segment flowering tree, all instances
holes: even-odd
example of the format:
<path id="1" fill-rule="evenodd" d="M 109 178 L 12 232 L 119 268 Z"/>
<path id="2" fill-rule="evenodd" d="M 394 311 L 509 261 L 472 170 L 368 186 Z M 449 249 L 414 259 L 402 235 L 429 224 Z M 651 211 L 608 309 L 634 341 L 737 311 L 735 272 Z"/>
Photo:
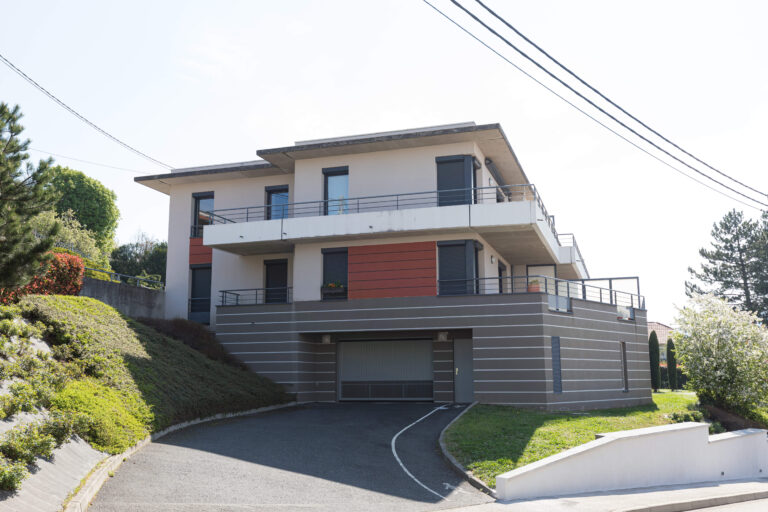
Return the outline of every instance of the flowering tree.
<path id="1" fill-rule="evenodd" d="M 759 324 L 759 319 L 754 313 L 736 310 L 724 300 L 710 295 L 696 295 L 691 298 L 689 305 L 681 309 L 677 318 L 678 328 L 672 336 L 683 372 L 689 377 L 688 386 L 697 392 L 702 400 L 731 409 L 750 409 L 768 401 L 768 329 Z"/>
<path id="2" fill-rule="evenodd" d="M 84 270 L 82 259 L 75 255 L 54 253 L 50 263 L 42 263 L 41 272 L 37 275 L 25 286 L 14 289 L 6 289 L 0 288 L 0 304 L 8 304 L 16 302 L 24 295 L 32 294 L 51 295 L 55 294 L 64 295 L 77 295 L 81 289 Z"/>

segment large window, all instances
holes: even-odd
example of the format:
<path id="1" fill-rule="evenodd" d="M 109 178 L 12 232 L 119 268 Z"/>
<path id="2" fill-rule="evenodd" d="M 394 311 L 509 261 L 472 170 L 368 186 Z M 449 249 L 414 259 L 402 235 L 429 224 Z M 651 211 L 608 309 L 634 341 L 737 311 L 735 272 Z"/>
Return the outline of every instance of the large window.
<path id="1" fill-rule="evenodd" d="M 282 185 L 280 186 L 274 186 L 266 187 L 266 202 L 267 206 L 266 211 L 266 219 L 282 219 L 287 217 L 288 215 L 289 189 L 287 185 Z"/>
<path id="2" fill-rule="evenodd" d="M 212 224 L 212 214 L 214 207 L 214 196 L 213 192 L 193 193 L 193 215 L 191 235 L 192 238 L 202 237 L 203 230 L 203 226 Z"/>
<path id="3" fill-rule="evenodd" d="M 332 249 L 323 249 L 323 278 L 322 297 L 324 300 L 335 299 L 347 299 L 348 273 L 348 252 L 346 248 L 334 248 Z"/>
<path id="4" fill-rule="evenodd" d="M 347 213 L 349 209 L 349 176 L 348 167 L 336 167 L 323 169 L 324 182 L 325 215 L 335 215 Z"/>
<path id="5" fill-rule="evenodd" d="M 477 253 L 483 247 L 474 240 L 460 240 L 458 241 L 450 241 L 438 242 L 438 263 L 439 295 L 458 295 L 478 293 L 480 286 L 478 278 L 478 260 Z"/>

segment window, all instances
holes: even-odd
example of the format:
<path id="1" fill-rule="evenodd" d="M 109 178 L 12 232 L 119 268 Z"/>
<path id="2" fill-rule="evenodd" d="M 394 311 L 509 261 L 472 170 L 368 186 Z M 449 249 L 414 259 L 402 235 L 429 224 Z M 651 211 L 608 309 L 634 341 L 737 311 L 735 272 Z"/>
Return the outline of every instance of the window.
<path id="1" fill-rule="evenodd" d="M 323 249 L 323 277 L 322 296 L 323 300 L 338 299 L 347 299 L 348 271 L 348 252 L 346 248 L 335 248 L 333 249 Z"/>
<path id="2" fill-rule="evenodd" d="M 474 158 L 470 155 L 459 155 L 455 156 L 436 157 L 437 174 L 438 206 L 445 206 L 465 204 L 470 204 L 473 198 L 472 191 L 475 181 L 475 176 L 473 162 Z"/>
<path id="3" fill-rule="evenodd" d="M 190 288 L 189 311 L 189 320 L 195 321 L 201 323 L 208 324 L 210 319 L 211 295 L 211 265 L 195 265 L 190 267 Z"/>
<path id="4" fill-rule="evenodd" d="M 213 192 L 193 193 L 193 215 L 191 237 L 194 238 L 202 237 L 203 230 L 203 226 L 212 224 L 212 213 L 214 209 L 214 196 Z"/>
<path id="5" fill-rule="evenodd" d="M 325 168 L 323 171 L 325 184 L 324 185 L 325 215 L 336 215 L 348 213 L 349 205 L 348 180 L 348 167 L 343 167 Z"/>
<path id="6" fill-rule="evenodd" d="M 289 189 L 287 185 L 283 185 L 279 186 L 274 186 L 266 187 L 266 219 L 282 219 L 288 216 Z"/>
<path id="7" fill-rule="evenodd" d="M 285 303 L 289 301 L 288 292 L 288 263 L 287 259 L 279 259 L 275 260 L 264 260 L 265 275 L 264 284 L 264 303 Z"/>
<path id="8" fill-rule="evenodd" d="M 560 352 L 560 336 L 551 336 L 551 354 L 552 362 L 553 384 L 553 393 L 562 393 L 561 357 Z"/>
<path id="9" fill-rule="evenodd" d="M 628 367 L 626 346 L 626 342 L 620 342 L 621 361 L 622 369 L 623 382 L 624 392 L 628 392 L 629 390 Z"/>
<path id="10" fill-rule="evenodd" d="M 452 241 L 438 242 L 438 263 L 439 295 L 458 295 L 478 293 L 478 260 L 477 253 L 483 246 L 473 240 Z"/>

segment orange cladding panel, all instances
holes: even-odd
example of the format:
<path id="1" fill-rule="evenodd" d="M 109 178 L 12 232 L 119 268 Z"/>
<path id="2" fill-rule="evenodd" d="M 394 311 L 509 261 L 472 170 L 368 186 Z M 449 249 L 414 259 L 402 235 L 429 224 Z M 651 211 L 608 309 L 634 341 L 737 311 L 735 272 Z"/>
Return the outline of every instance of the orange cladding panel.
<path id="1" fill-rule="evenodd" d="M 348 247 L 348 295 L 349 299 L 362 298 L 376 298 L 422 296 L 436 296 L 436 241 Z"/>

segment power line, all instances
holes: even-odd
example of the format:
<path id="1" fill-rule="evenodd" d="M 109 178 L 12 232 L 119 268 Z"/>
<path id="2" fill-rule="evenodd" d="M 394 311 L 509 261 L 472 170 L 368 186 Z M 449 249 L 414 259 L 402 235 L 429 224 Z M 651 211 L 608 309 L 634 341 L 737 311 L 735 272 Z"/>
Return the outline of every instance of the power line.
<path id="1" fill-rule="evenodd" d="M 509 28 L 566 72 L 580 82 L 620 111 L 652 133 L 660 138 L 683 153 L 724 177 L 738 184 L 763 196 L 768 197 L 766 193 L 756 189 L 744 183 L 722 171 L 714 167 L 678 145 L 624 109 L 587 82 L 523 34 L 502 17 L 480 0 L 474 0 L 493 16 Z"/>
<path id="2" fill-rule="evenodd" d="M 0 60 L 5 64 L 13 71 L 55 102 L 73 115 L 105 136 L 132 152 L 156 164 L 171 170 L 172 166 L 164 163 L 138 150 L 117 138 L 95 124 L 70 107 L 51 93 L 22 71 L 0 53 Z"/>
<path id="3" fill-rule="evenodd" d="M 138 174 L 149 174 L 145 171 L 141 171 L 134 169 L 127 168 L 86 160 L 76 158 L 47 151 L 40 149 L 30 147 L 29 150 L 38 152 L 57 157 L 97 166 L 119 170 L 126 171 Z"/>
<path id="4" fill-rule="evenodd" d="M 750 208 L 761 211 L 761 209 L 745 202 L 707 184 L 690 175 L 630 140 L 579 107 L 527 72 L 471 32 L 431 3 L 427 0 L 421 0 L 426 4 L 457 27 L 530 79 L 567 104 L 608 131 L 612 133 L 637 149 L 643 152 L 669 168 L 716 193 Z"/>
<path id="5" fill-rule="evenodd" d="M 449 0 L 455 5 L 493 34 L 504 42 L 522 56 L 552 78 L 618 124 L 658 150 L 711 181 L 745 198 L 763 206 L 768 207 L 768 203 L 764 203 L 729 186 L 694 167 L 641 134 L 611 114 L 575 89 L 524 52 L 462 5 L 456 0 Z"/>

